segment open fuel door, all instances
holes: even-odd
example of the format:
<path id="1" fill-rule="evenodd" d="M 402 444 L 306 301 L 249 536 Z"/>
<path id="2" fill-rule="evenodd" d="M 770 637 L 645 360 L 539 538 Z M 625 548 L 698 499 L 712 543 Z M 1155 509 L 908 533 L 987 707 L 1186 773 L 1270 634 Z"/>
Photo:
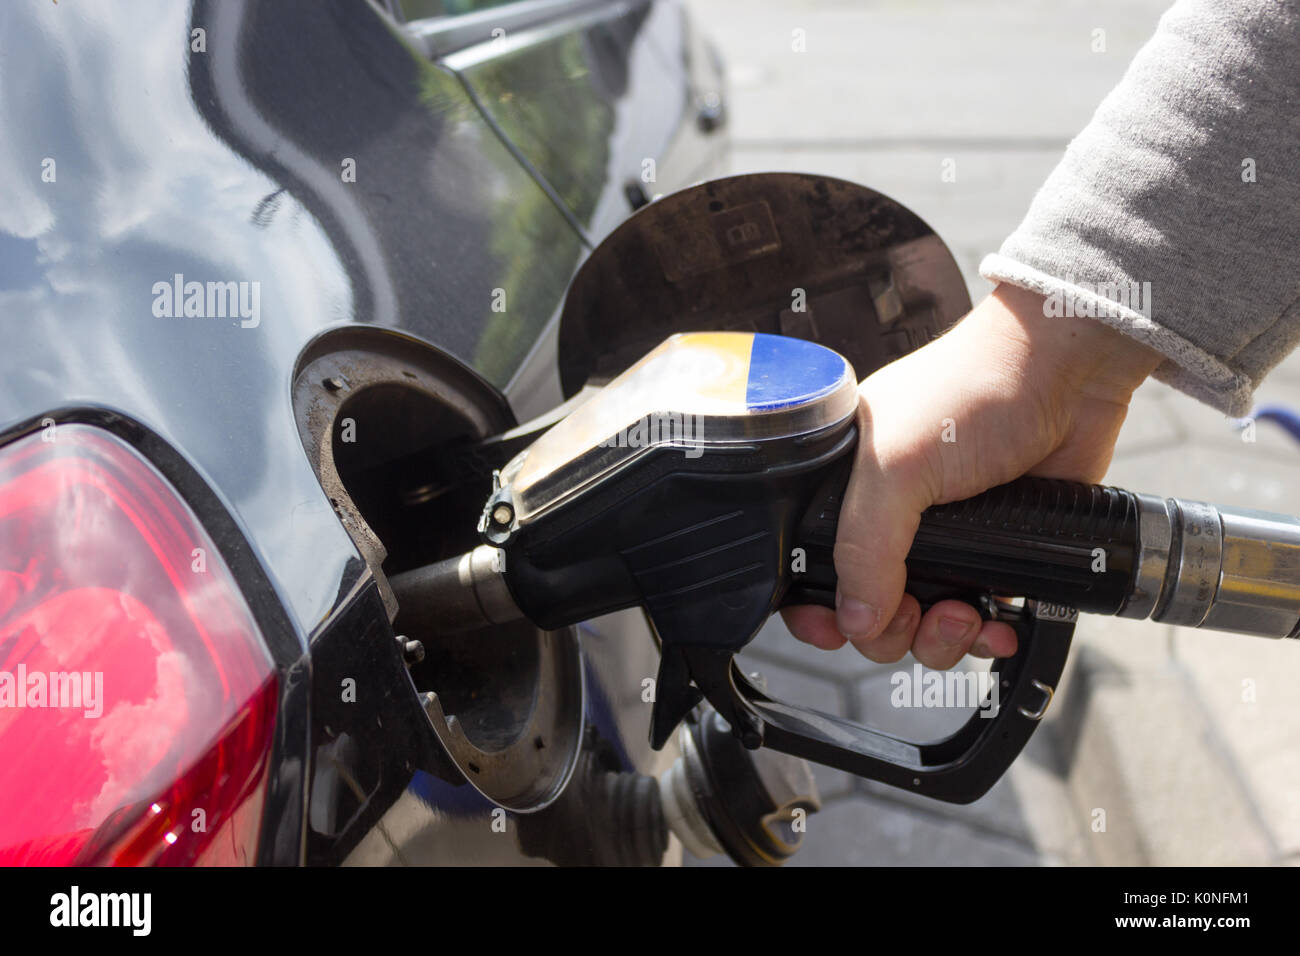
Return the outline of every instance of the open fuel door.
<path id="1" fill-rule="evenodd" d="M 961 272 L 944 243 L 925 222 L 896 201 L 861 185 L 829 177 L 796 173 L 766 173 L 737 176 L 703 183 L 658 200 L 639 210 L 600 244 L 576 275 L 566 296 L 558 342 L 561 383 L 567 398 L 587 384 L 608 381 L 675 332 L 708 331 L 761 332 L 795 337 L 823 344 L 847 358 L 861 378 L 935 337 L 971 309 Z"/>

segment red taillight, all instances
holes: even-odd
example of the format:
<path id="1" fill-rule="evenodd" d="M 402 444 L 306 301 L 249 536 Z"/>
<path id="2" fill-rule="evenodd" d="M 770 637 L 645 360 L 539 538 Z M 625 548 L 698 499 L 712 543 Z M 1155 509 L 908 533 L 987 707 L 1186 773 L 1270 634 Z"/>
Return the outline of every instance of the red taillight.
<path id="1" fill-rule="evenodd" d="M 276 705 L 274 666 L 232 576 L 193 513 L 151 465 L 111 433 L 67 423 L 0 448 L 0 864 L 131 864 L 246 863 L 256 846 Z"/>

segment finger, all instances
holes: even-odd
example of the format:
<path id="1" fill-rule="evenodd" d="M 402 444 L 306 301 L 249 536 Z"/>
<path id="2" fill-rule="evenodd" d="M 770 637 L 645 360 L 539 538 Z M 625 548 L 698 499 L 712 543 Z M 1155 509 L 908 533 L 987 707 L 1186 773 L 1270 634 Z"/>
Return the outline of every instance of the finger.
<path id="1" fill-rule="evenodd" d="M 969 652 L 972 656 L 982 658 L 1003 658 L 1012 656 L 1017 652 L 1018 640 L 1014 627 L 1003 621 L 986 621 L 982 623 L 979 635 L 973 644 Z"/>
<path id="2" fill-rule="evenodd" d="M 838 581 L 836 617 L 840 633 L 857 644 L 875 639 L 893 620 L 899 608 L 906 580 L 905 560 L 917 528 L 921 512 L 929 501 L 923 499 L 922 483 L 913 479 L 913 468 L 883 461 L 877 457 L 881 450 L 873 445 L 869 417 L 864 405 L 859 417 L 861 438 L 858 453 L 842 505 L 833 555 Z"/>
<path id="3" fill-rule="evenodd" d="M 824 650 L 836 650 L 845 643 L 845 639 L 836 626 L 835 614 L 828 608 L 811 605 L 783 608 L 780 613 L 787 627 L 796 638 Z"/>
<path id="4" fill-rule="evenodd" d="M 979 636 L 983 622 L 978 611 L 973 607 L 960 601 L 946 600 L 935 604 L 923 616 L 912 648 L 915 658 L 929 668 L 941 670 L 951 668 L 966 654 Z"/>
<path id="5" fill-rule="evenodd" d="M 919 603 L 915 597 L 904 593 L 897 610 L 889 625 L 874 639 L 856 639 L 852 641 L 855 648 L 865 657 L 877 663 L 893 663 L 905 656 L 910 649 L 921 621 L 921 613 Z"/>

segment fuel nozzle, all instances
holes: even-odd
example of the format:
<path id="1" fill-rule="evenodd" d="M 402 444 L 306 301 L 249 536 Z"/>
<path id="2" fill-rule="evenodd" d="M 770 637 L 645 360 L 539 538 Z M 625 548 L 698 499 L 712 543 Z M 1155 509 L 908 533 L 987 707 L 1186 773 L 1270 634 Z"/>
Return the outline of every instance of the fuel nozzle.
<path id="1" fill-rule="evenodd" d="M 511 595 L 505 573 L 506 553 L 493 545 L 480 545 L 472 551 L 392 576 L 390 583 L 404 614 L 411 618 L 427 622 L 434 633 L 455 634 L 512 622 L 525 617 Z"/>
<path id="2" fill-rule="evenodd" d="M 650 742 L 660 748 L 703 697 L 746 748 L 764 746 L 947 800 L 966 803 L 986 791 L 1024 745 L 1055 691 L 1079 610 L 1284 638 L 1300 632 L 1300 522 L 1292 518 L 1059 480 L 1024 478 L 963 501 L 936 506 L 923 515 L 908 558 L 908 590 L 926 606 L 947 598 L 963 599 L 1013 624 L 1020 636 L 1017 656 L 997 663 L 1001 709 L 992 721 L 978 717 L 947 741 L 918 745 L 772 698 L 737 670 L 733 658 L 781 606 L 811 603 L 833 607 L 836 585 L 833 554 L 839 511 L 857 443 L 855 378 L 845 359 L 813 343 L 748 333 L 674 336 L 508 462 L 497 477 L 478 525 L 485 544 L 465 555 L 399 575 L 391 582 L 402 606 L 449 632 L 525 618 L 552 630 L 626 607 L 643 606 L 662 647 Z M 993 598 L 1025 597 L 1019 609 Z"/>
<path id="3" fill-rule="evenodd" d="M 934 602 L 944 590 L 983 586 L 1005 594 L 1028 595 L 1080 611 L 1278 638 L 1300 638 L 1300 519 L 1286 515 L 1044 479 L 1023 479 L 971 500 L 933 508 L 924 517 L 908 560 L 912 582 Z M 403 606 L 450 634 L 527 617 L 515 602 L 508 583 L 506 551 L 493 545 L 482 545 L 468 553 L 397 575 L 392 582 Z M 839 494 L 826 494 L 817 516 L 823 528 L 806 528 L 799 541 L 814 553 L 805 570 L 795 573 L 784 604 L 833 602 L 835 578 L 830 559 Z"/>

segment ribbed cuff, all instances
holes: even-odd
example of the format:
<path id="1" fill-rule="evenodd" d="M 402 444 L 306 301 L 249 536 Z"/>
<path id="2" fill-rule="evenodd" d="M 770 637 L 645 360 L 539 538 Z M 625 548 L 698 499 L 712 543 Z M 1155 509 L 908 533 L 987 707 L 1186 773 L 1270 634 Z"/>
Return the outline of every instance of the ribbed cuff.
<path id="1" fill-rule="evenodd" d="M 1153 372 L 1153 377 L 1231 416 L 1242 417 L 1250 412 L 1255 383 L 1181 336 L 1156 322 L 1147 313 L 1151 307 L 1149 297 L 1136 290 L 1133 298 L 1141 311 L 1085 286 L 1061 279 L 999 254 L 989 254 L 979 265 L 980 275 L 993 282 L 1004 282 L 1049 297 L 1048 314 L 1069 315 L 1093 318 L 1161 353 L 1167 359 Z"/>

